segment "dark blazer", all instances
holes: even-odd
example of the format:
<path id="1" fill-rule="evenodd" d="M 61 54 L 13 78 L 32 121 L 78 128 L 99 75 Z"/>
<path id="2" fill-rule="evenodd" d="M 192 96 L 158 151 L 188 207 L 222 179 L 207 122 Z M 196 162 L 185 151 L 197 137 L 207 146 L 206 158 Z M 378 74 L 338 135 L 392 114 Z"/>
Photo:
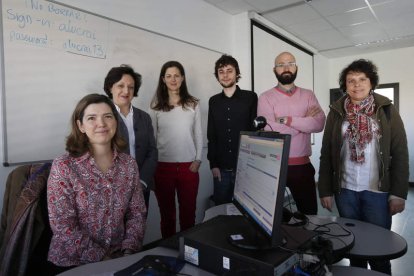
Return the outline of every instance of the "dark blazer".
<path id="1" fill-rule="evenodd" d="M 156 145 L 152 123 L 149 114 L 137 108 L 133 107 L 133 123 L 135 135 L 135 153 L 140 175 L 140 179 L 144 181 L 152 191 L 154 188 L 154 181 L 153 179 L 158 160 L 158 151 Z M 119 116 L 118 125 L 121 135 L 128 144 L 128 148 L 125 152 L 129 154 L 129 141 L 127 128 L 123 120 Z"/>

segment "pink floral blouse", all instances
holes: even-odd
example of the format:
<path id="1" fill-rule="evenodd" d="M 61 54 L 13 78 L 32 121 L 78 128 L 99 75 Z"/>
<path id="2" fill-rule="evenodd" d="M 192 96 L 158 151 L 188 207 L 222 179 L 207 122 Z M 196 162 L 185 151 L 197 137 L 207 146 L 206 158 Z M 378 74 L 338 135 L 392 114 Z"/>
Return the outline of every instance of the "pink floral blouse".
<path id="1" fill-rule="evenodd" d="M 105 173 L 101 172 L 98 168 L 93 157 L 89 153 L 77 158 L 71 157 L 67 153 L 55 159 L 53 163 L 48 181 L 47 192 L 48 207 L 50 224 L 53 233 L 48 256 L 49 261 L 59 266 L 71 266 L 100 261 L 111 252 L 128 249 L 136 252 L 141 249 L 145 229 L 146 217 L 146 209 L 143 197 L 141 185 L 139 181 L 139 171 L 135 160 L 127 154 L 114 152 L 113 166 Z"/>

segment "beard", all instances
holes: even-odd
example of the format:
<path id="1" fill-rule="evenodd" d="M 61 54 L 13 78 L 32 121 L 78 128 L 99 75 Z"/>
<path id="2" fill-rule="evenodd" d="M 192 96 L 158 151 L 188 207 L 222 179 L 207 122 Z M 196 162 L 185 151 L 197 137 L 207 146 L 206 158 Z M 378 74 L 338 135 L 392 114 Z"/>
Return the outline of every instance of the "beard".
<path id="1" fill-rule="evenodd" d="M 283 84 L 281 85 L 285 85 L 292 84 L 295 80 L 297 75 L 297 71 L 294 73 L 288 72 L 284 72 L 281 74 L 279 74 L 275 72 L 275 75 L 279 83 Z"/>
<path id="2" fill-rule="evenodd" d="M 228 83 L 220 82 L 220 83 L 223 88 L 228 88 L 233 87 L 236 83 L 236 81 L 233 81 Z"/>

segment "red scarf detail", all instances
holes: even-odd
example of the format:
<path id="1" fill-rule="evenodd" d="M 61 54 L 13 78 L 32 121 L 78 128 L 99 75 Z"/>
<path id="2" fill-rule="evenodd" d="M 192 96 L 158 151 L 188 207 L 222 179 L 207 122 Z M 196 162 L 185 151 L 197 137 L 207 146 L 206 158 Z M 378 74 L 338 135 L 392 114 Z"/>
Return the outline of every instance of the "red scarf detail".
<path id="1" fill-rule="evenodd" d="M 359 104 L 353 104 L 348 96 L 345 100 L 344 106 L 346 113 L 346 118 L 349 123 L 349 125 L 345 133 L 345 137 L 349 142 L 349 147 L 351 151 L 351 161 L 361 164 L 365 162 L 365 155 L 364 150 L 374 137 L 378 139 L 381 135 L 378 126 L 374 121 L 373 117 L 375 109 L 374 96 L 371 94 Z"/>

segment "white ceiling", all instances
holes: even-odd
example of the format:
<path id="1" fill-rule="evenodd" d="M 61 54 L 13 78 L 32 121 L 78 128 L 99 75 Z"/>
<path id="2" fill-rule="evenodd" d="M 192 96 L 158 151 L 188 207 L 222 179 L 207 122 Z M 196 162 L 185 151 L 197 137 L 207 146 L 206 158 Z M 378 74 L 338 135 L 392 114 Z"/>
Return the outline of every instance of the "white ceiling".
<path id="1" fill-rule="evenodd" d="M 203 0 L 232 15 L 252 10 L 316 49 L 324 56 L 331 58 L 414 46 L 414 0 L 302 0 Z"/>

